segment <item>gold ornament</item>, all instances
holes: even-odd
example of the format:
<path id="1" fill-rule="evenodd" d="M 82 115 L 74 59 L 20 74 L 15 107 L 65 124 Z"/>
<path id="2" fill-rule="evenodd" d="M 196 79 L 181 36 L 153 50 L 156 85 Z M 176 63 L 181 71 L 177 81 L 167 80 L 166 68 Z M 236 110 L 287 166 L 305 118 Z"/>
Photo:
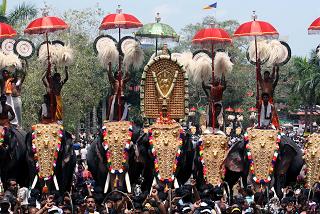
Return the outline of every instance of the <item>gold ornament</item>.
<path id="1" fill-rule="evenodd" d="M 305 144 L 305 153 L 304 158 L 305 160 L 307 173 L 306 174 L 306 182 L 307 188 L 311 188 L 316 183 L 320 181 L 320 134 L 316 133 L 313 133 L 308 139 L 308 143 Z"/>
<path id="2" fill-rule="evenodd" d="M 251 129 L 249 129 L 248 132 L 248 136 L 250 148 L 251 155 L 254 162 L 254 164 L 255 174 L 258 179 L 267 179 L 270 173 L 270 165 L 274 156 L 274 151 L 277 150 L 277 144 L 275 143 L 278 135 L 278 131 L 276 130 Z"/>
<path id="3" fill-rule="evenodd" d="M 228 140 L 226 136 L 222 135 L 206 134 L 207 135 L 202 135 L 201 138 L 203 142 L 203 157 L 206 169 L 207 169 L 206 175 L 207 181 L 208 182 L 215 186 L 216 185 L 220 185 L 222 181 L 221 177 L 222 175 L 222 166 L 226 156 L 228 149 Z"/>

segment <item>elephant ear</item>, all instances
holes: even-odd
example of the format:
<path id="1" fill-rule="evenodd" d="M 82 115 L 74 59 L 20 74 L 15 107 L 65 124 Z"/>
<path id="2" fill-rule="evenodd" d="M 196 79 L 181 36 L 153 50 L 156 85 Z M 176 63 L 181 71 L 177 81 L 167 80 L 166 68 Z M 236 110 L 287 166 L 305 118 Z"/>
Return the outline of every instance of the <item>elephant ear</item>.
<path id="1" fill-rule="evenodd" d="M 244 170 L 244 150 L 245 146 L 244 141 L 239 141 L 231 147 L 229 151 L 225 160 L 225 167 L 226 167 L 230 170 L 236 172 L 240 172 Z"/>
<path id="2" fill-rule="evenodd" d="M 279 144 L 280 150 L 280 156 L 278 169 L 277 169 L 279 174 L 281 175 L 286 173 L 289 168 L 293 164 L 300 164 L 298 163 L 294 163 L 299 160 L 296 158 L 294 158 L 298 155 L 302 156 L 302 153 L 300 149 L 296 144 L 296 143 L 292 141 L 289 137 L 285 136 L 282 136 L 281 139 L 280 146 Z"/>

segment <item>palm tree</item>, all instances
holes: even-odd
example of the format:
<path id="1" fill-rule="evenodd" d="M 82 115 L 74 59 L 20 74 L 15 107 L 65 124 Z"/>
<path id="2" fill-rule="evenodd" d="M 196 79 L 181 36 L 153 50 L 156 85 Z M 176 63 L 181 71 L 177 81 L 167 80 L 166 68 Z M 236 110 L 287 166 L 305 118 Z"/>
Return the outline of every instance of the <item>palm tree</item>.
<path id="1" fill-rule="evenodd" d="M 312 118 L 307 118 L 308 112 L 312 112 L 313 108 L 317 101 L 316 91 L 320 83 L 320 73 L 319 60 L 313 51 L 310 59 L 300 57 L 294 58 L 294 68 L 291 73 L 297 81 L 293 88 L 293 92 L 299 94 L 301 98 L 300 103 L 304 106 L 306 119 L 306 125 L 310 125 L 310 119 Z"/>
<path id="2" fill-rule="evenodd" d="M 7 15 L 7 0 L 2 0 L 2 4 L 0 6 L 0 22 L 3 22 L 8 23 L 12 25 L 16 25 L 19 24 L 24 21 L 27 20 L 35 18 L 37 15 L 38 11 L 34 5 L 23 3 L 17 6 L 11 11 Z"/>

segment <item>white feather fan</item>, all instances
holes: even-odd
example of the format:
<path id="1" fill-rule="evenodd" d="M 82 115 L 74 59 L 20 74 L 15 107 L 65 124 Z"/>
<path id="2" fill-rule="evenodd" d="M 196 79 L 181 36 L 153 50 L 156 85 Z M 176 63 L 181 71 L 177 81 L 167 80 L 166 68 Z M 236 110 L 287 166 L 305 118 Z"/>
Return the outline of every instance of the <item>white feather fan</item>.
<path id="1" fill-rule="evenodd" d="M 6 56 L 3 51 L 0 50 L 0 69 L 3 69 L 5 66 Z"/>
<path id="2" fill-rule="evenodd" d="M 139 43 L 140 42 L 138 42 L 134 40 L 129 40 L 123 47 L 124 57 L 123 62 L 126 68 L 128 69 L 128 67 L 132 65 L 134 68 L 135 69 L 139 69 L 143 63 L 144 57 L 144 53 Z"/>
<path id="3" fill-rule="evenodd" d="M 261 40 L 263 41 L 257 41 L 257 52 L 258 58 L 262 61 L 263 61 L 267 60 L 270 56 L 270 47 L 266 40 Z M 255 42 L 253 40 L 250 44 L 248 51 L 249 53 L 249 57 L 251 60 L 251 61 L 255 62 L 256 60 L 255 46 Z"/>
<path id="4" fill-rule="evenodd" d="M 212 64 L 211 59 L 208 55 L 204 54 L 196 60 L 195 61 L 195 66 L 193 77 L 193 81 L 198 84 L 201 84 L 203 80 L 204 81 L 208 80 L 211 78 L 212 70 Z"/>
<path id="5" fill-rule="evenodd" d="M 13 53 L 9 53 L 8 55 L 5 55 L 5 60 L 3 66 L 5 67 L 9 67 L 13 66 L 18 69 L 22 69 L 22 65 L 21 61 L 17 55 Z"/>
<path id="6" fill-rule="evenodd" d="M 193 77 L 195 64 L 195 61 L 191 58 L 193 58 L 193 54 L 190 52 L 184 52 L 182 53 L 173 53 L 171 54 L 171 58 L 172 60 L 176 60 L 180 65 L 182 65 L 188 74 L 190 80 L 191 79 L 192 81 Z"/>
<path id="7" fill-rule="evenodd" d="M 216 54 L 214 60 L 214 68 L 215 76 L 221 77 L 220 76 L 223 74 L 225 74 L 232 71 L 233 67 L 233 63 L 231 62 L 230 58 L 226 52 L 216 52 Z"/>
<path id="8" fill-rule="evenodd" d="M 268 66 L 272 66 L 280 63 L 284 61 L 285 61 L 288 56 L 288 52 L 287 48 L 283 45 L 282 45 L 280 41 L 276 40 L 272 40 L 269 42 L 270 50 L 270 56 L 268 62 Z"/>
<path id="9" fill-rule="evenodd" d="M 184 66 L 184 68 L 188 74 L 189 77 L 192 81 L 194 78 L 194 73 L 195 65 L 195 61 L 193 59 L 193 54 L 190 52 L 183 52 L 177 60 L 180 64 Z"/>
<path id="10" fill-rule="evenodd" d="M 58 65 L 65 66 L 70 66 L 73 62 L 74 59 L 73 50 L 70 46 L 71 45 L 67 45 L 65 46 L 57 46 L 56 49 L 57 60 L 56 64 Z"/>
<path id="11" fill-rule="evenodd" d="M 108 68 L 110 62 L 113 63 L 119 62 L 118 61 L 119 53 L 115 44 L 113 41 L 106 41 L 105 44 L 101 50 L 98 54 L 98 58 L 103 68 Z"/>

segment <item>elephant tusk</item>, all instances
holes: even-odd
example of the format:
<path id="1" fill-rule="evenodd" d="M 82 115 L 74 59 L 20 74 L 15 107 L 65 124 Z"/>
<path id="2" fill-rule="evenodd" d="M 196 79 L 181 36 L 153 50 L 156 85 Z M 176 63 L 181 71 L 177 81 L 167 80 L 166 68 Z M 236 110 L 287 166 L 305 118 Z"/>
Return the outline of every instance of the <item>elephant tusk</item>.
<path id="1" fill-rule="evenodd" d="M 59 191 L 59 187 L 58 182 L 55 174 L 53 178 L 53 179 L 56 190 Z"/>
<path id="2" fill-rule="evenodd" d="M 177 179 L 175 177 L 174 182 L 174 187 L 175 189 L 179 188 L 179 185 Z"/>
<path id="3" fill-rule="evenodd" d="M 107 193 L 109 187 L 110 179 L 110 174 L 108 171 L 107 177 L 104 188 L 104 193 Z"/>
<path id="4" fill-rule="evenodd" d="M 149 195 L 151 195 L 153 187 L 154 186 L 158 183 L 157 182 L 156 177 L 154 177 L 150 191 Z"/>
<path id="5" fill-rule="evenodd" d="M 128 193 L 131 193 L 132 192 L 131 187 L 130 180 L 128 172 L 126 172 L 125 175 L 125 180 Z"/>
<path id="6" fill-rule="evenodd" d="M 31 188 L 32 189 L 34 189 L 36 185 L 38 180 L 38 176 L 36 175 L 35 175 Z"/>

